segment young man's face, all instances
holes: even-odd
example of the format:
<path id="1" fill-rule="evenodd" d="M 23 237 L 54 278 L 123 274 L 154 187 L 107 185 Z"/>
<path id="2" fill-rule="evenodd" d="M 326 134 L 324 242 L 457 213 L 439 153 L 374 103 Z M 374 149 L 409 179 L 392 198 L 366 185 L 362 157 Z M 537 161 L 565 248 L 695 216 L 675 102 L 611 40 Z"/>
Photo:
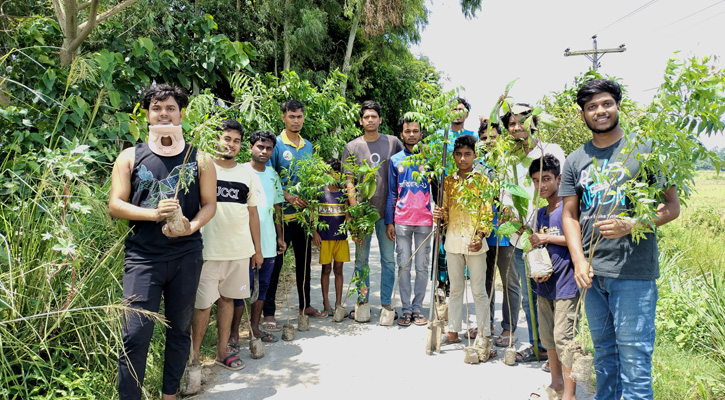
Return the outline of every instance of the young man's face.
<path id="1" fill-rule="evenodd" d="M 555 177 L 551 171 L 544 171 L 540 172 L 536 172 L 532 174 L 532 180 L 536 191 L 540 190 L 540 194 L 541 198 L 549 198 L 557 194 L 561 176 L 560 175 Z"/>
<path id="2" fill-rule="evenodd" d="M 603 92 L 593 96 L 591 100 L 585 103 L 581 113 L 585 122 L 591 131 L 596 134 L 606 133 L 611 131 L 618 126 L 618 105 L 611 94 L 607 92 Z"/>
<path id="3" fill-rule="evenodd" d="M 360 118 L 360 122 L 365 132 L 377 132 L 379 126 L 381 122 L 381 118 L 375 110 L 371 109 L 366 109 L 363 113 L 362 117 Z"/>
<path id="4" fill-rule="evenodd" d="M 401 133 L 401 138 L 405 146 L 413 146 L 417 144 L 421 139 L 422 134 L 419 126 L 418 122 L 405 122 L 403 125 L 403 130 Z"/>
<path id="5" fill-rule="evenodd" d="M 459 103 L 453 108 L 452 112 L 453 111 L 456 117 L 453 121 L 454 124 L 463 124 L 467 118 L 468 116 L 468 111 L 464 104 L 460 103 Z"/>
<path id="6" fill-rule="evenodd" d="M 239 152 L 241 148 L 242 136 L 240 132 L 233 129 L 223 131 L 219 138 L 219 152 L 221 157 L 226 160 L 232 160 L 236 157 Z"/>
<path id="7" fill-rule="evenodd" d="M 487 128 L 485 131 L 479 134 L 479 141 L 486 144 L 485 145 L 488 149 L 492 149 L 495 145 L 498 134 L 497 130 L 493 128 Z"/>
<path id="8" fill-rule="evenodd" d="M 147 118 L 149 125 L 167 125 L 169 124 L 179 126 L 183 117 L 183 112 L 178 105 L 178 104 L 173 96 L 170 96 L 164 100 L 158 100 L 156 99 L 152 100 L 147 111 Z"/>
<path id="9" fill-rule="evenodd" d="M 250 146 L 251 152 L 251 156 L 254 161 L 261 164 L 266 164 L 273 152 L 274 144 L 271 140 L 267 139 L 260 139 L 262 140 L 257 140 L 254 144 Z"/>
<path id="10" fill-rule="evenodd" d="M 522 141 L 528 139 L 530 133 L 524 125 L 526 117 L 522 114 L 513 114 L 509 120 L 507 128 L 508 132 L 512 135 L 512 137 L 518 141 Z"/>
<path id="11" fill-rule="evenodd" d="M 476 154 L 474 150 L 466 146 L 454 150 L 453 156 L 459 170 L 466 171 L 471 171 L 476 157 Z"/>
<path id="12" fill-rule="evenodd" d="M 290 132 L 298 133 L 301 131 L 304 121 L 304 111 L 301 109 L 292 111 L 291 109 L 282 114 L 282 119 L 285 125 L 285 131 Z"/>

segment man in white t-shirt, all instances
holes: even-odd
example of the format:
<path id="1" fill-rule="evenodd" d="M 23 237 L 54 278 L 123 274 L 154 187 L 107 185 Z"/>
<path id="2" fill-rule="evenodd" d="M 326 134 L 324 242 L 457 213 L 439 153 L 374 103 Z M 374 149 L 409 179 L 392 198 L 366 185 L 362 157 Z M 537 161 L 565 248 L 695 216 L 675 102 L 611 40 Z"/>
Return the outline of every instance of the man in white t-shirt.
<path id="1" fill-rule="evenodd" d="M 533 132 L 538 133 L 538 118 L 534 115 L 531 107 L 527 104 L 517 103 L 501 119 L 503 127 L 517 142 L 513 151 L 521 151 L 531 160 L 537 159 L 546 154 L 551 154 L 559 160 L 562 170 L 567 156 L 558 144 L 542 142 L 530 133 Z M 536 295 L 533 291 L 535 287 L 535 282 L 527 277 L 523 257 L 522 243 L 518 234 L 513 234 L 511 238 L 511 244 L 515 246 L 513 257 L 521 281 L 521 304 L 526 316 L 529 333 L 529 344 L 533 347 L 533 329 L 537 329 L 537 339 L 538 337 L 538 327 L 532 327 L 531 310 L 529 303 L 529 295 L 527 287 L 527 278 L 532 289 L 533 310 L 536 316 Z M 527 183 L 528 167 L 519 162 L 513 172 L 513 183 L 523 187 L 533 199 L 535 194 L 533 183 Z M 518 352 L 517 362 L 527 362 L 536 361 L 532 347 L 527 347 Z M 528 214 L 522 222 L 527 226 L 532 223 L 537 208 L 530 200 L 528 208 Z M 539 341 L 538 346 L 540 350 L 540 359 L 547 359 L 546 351 Z M 511 199 L 509 195 L 504 197 L 504 205 L 511 205 Z"/>
<path id="2" fill-rule="evenodd" d="M 259 269 L 263 262 L 261 246 L 259 218 L 257 210 L 257 196 L 258 188 L 261 184 L 258 177 L 245 166 L 236 162 L 235 158 L 241 149 L 243 128 L 236 120 L 223 120 L 219 142 L 218 157 L 213 160 L 217 175 L 217 214 L 201 231 L 204 242 L 203 255 L 204 262 L 198 288 L 192 324 L 192 338 L 193 356 L 195 360 L 199 360 L 200 346 L 208 326 L 211 306 L 217 301 L 218 347 L 215 364 L 231 370 L 239 370 L 244 368 L 244 362 L 233 352 L 228 352 L 227 345 L 229 338 L 233 312 L 233 299 L 241 299 L 250 297 L 250 269 Z"/>

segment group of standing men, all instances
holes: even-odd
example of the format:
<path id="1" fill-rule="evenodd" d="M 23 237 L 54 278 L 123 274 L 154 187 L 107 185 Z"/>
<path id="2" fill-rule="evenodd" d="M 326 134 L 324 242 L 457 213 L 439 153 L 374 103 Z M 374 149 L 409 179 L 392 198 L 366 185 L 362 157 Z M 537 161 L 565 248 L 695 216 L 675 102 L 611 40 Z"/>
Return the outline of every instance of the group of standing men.
<path id="1" fill-rule="evenodd" d="M 259 297 L 250 305 L 252 334 L 269 343 L 278 340 L 271 332 L 281 329 L 275 317 L 275 297 L 285 250 L 293 246 L 300 313 L 322 318 L 329 310 L 317 311 L 310 303 L 311 242 L 294 215 L 309 204 L 289 190 L 298 180 L 288 169 L 293 161 L 312 155 L 312 144 L 299 135 L 304 121 L 304 105 L 293 99 L 281 105 L 285 128 L 279 136 L 261 130 L 250 133 L 251 162 L 240 166 L 235 159 L 243 144 L 243 127 L 236 121 L 225 120 L 220 133 L 218 154 L 212 158 L 187 145 L 179 131 L 149 132 L 149 141 L 123 151 L 114 165 L 109 205 L 111 216 L 130 220 L 131 233 L 127 236 L 123 296 L 130 308 L 158 312 L 163 293 L 167 323 L 162 398 L 175 399 L 191 346 L 197 359 L 213 302 L 217 302 L 219 346 L 215 362 L 228 369 L 241 369 L 245 365 L 238 357 L 238 328 L 245 300 L 253 291 Z M 625 219 L 609 218 L 632 209 L 626 197 L 608 198 L 638 170 L 636 159 L 619 154 L 627 143 L 617 117 L 622 94 L 616 83 L 598 79 L 582 86 L 577 97 L 582 117 L 594 135 L 591 140 L 566 158 L 560 146 L 535 139 L 524 119 L 533 118 L 530 107 L 517 106 L 502 118 L 503 127 L 530 159 L 556 158 L 561 171 L 558 194 L 561 198 L 561 229 L 577 287 L 587 289 L 585 305 L 594 344 L 598 399 L 651 398 L 651 359 L 654 342 L 654 312 L 657 296 L 657 244 L 653 233 L 637 244 L 631 237 L 632 224 Z M 485 179 L 487 167 L 477 156 L 478 147 L 491 146 L 500 130 L 483 122 L 478 137 L 462 128 L 471 105 L 459 98 L 453 108 L 459 112 L 449 131 L 457 171 L 446 177 L 443 204 L 433 208 L 430 183 L 413 178 L 418 166 L 403 161 L 414 153 L 423 134 L 417 121 L 400 119 L 400 139 L 379 133 L 382 111 L 375 101 L 364 101 L 359 115 L 364 134 L 345 145 L 342 162 L 352 159 L 379 167 L 376 191 L 370 201 L 382 217 L 374 224 L 381 257 L 381 306 L 391 306 L 397 253 L 402 311 L 398 325 L 427 324 L 422 312 L 430 260 L 430 241 L 434 218 L 443 219 L 448 227 L 445 246 L 450 283 L 449 325 L 444 341 L 456 343 L 461 326 L 461 305 L 467 271 L 470 276 L 478 327 L 465 335 L 493 334 L 493 320 L 487 297 L 493 295 L 493 272 L 497 266 L 504 281 L 503 330 L 494 342 L 502 347 L 512 343 L 521 304 L 529 324 L 529 342 L 533 344 L 530 305 L 521 243 L 515 235 L 508 240 L 471 224 L 470 217 L 459 211 L 456 194 L 450 188 L 468 184 L 477 174 Z M 147 354 L 154 323 L 143 313 L 125 313 L 123 329 L 123 348 L 119 355 L 119 391 L 121 399 L 141 399 Z M 148 91 L 141 102 L 150 124 L 179 128 L 188 99 L 181 89 L 159 84 Z M 680 214 L 675 187 L 668 187 L 652 224 L 660 226 Z M 355 261 L 357 269 L 367 264 L 371 238 L 352 238 L 362 244 Z M 500 193 L 502 209 L 493 208 L 494 228 L 510 217 L 505 193 Z M 512 173 L 519 184 L 534 193 L 534 185 L 523 184 L 531 170 L 520 164 Z M 618 175 L 606 190 L 597 179 L 598 173 L 620 173 L 625 166 L 629 173 Z M 180 210 L 183 231 L 162 223 Z M 350 181 L 346 189 L 348 204 L 356 202 L 354 182 Z M 589 238 L 596 233 L 604 238 L 594 253 Z M 613 213 L 599 213 L 600 202 L 618 207 Z M 518 352 L 520 361 L 531 361 L 530 348 Z M 559 389 L 564 386 L 552 374 L 552 388 Z M 181 191 L 175 190 L 179 181 L 185 181 Z M 411 287 L 411 269 L 417 274 Z M 639 152 L 652 152 L 646 145 Z"/>

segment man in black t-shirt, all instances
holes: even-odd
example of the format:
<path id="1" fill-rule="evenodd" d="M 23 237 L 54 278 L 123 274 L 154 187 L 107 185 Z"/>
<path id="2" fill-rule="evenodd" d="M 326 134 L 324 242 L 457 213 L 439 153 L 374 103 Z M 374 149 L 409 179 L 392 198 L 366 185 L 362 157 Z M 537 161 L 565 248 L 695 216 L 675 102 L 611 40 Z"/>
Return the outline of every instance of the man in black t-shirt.
<path id="1" fill-rule="evenodd" d="M 640 171 L 639 156 L 653 152 L 651 146 L 645 143 L 627 151 L 628 140 L 619 124 L 618 114 L 621 97 L 620 85 L 608 80 L 594 80 L 582 85 L 576 97 L 582 116 L 593 135 L 592 140 L 570 154 L 564 166 L 559 194 L 563 198 L 562 225 L 575 270 L 575 279 L 579 289 L 586 289 L 585 307 L 595 351 L 594 367 L 597 379 L 596 399 L 652 399 L 651 359 L 654 348 L 657 293 L 656 279 L 659 275 L 656 234 L 652 231 L 637 243 L 631 234 L 634 223 L 631 218 L 633 206 L 622 190 L 623 184 L 633 179 L 644 181 L 648 170 Z M 663 194 L 651 226 L 661 226 L 679 216 L 679 201 L 676 188 L 663 182 L 653 182 L 661 187 Z"/>
<path id="2" fill-rule="evenodd" d="M 181 89 L 162 84 L 149 89 L 142 100 L 142 107 L 146 110 L 149 127 L 149 140 L 127 149 L 120 154 L 113 167 L 109 206 L 110 216 L 129 220 L 130 231 L 125 243 L 125 263 L 123 287 L 124 302 L 128 307 L 158 313 L 162 294 L 165 301 L 165 315 L 169 325 L 166 329 L 166 342 L 162 394 L 162 400 L 175 399 L 190 349 L 190 328 L 196 292 L 202 265 L 202 242 L 199 229 L 212 218 L 216 210 L 216 174 L 211 158 L 184 143 L 180 125 L 188 98 Z M 119 354 L 119 399 L 141 399 L 148 349 L 153 332 L 154 322 L 140 313 L 125 312 L 123 328 L 123 347 Z M 182 188 L 175 190 L 180 180 L 186 181 Z M 171 216 L 176 223 L 164 223 Z"/>

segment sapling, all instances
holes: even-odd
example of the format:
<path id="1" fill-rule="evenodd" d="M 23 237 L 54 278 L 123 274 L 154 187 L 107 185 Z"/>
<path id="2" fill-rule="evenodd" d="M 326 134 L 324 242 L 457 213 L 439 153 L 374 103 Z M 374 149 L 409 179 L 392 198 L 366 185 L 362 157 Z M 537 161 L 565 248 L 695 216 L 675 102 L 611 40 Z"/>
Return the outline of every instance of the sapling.
<path id="1" fill-rule="evenodd" d="M 351 282 L 355 283 L 357 289 L 358 297 L 355 308 L 355 321 L 360 322 L 368 322 L 370 318 L 370 306 L 367 301 L 369 272 L 369 265 L 363 265 L 357 268 L 357 261 L 362 255 L 362 244 L 366 237 L 374 232 L 376 221 L 381 218 L 375 207 L 369 203 L 377 188 L 376 177 L 379 167 L 370 166 L 365 159 L 359 165 L 353 155 L 343 164 L 348 172 L 348 179 L 352 180 L 355 185 L 355 204 L 348 207 L 350 217 L 343 225 L 343 229 L 349 231 L 356 245 L 355 257 L 356 261 L 356 268 Z M 353 294 L 348 293 L 348 298 Z"/>

